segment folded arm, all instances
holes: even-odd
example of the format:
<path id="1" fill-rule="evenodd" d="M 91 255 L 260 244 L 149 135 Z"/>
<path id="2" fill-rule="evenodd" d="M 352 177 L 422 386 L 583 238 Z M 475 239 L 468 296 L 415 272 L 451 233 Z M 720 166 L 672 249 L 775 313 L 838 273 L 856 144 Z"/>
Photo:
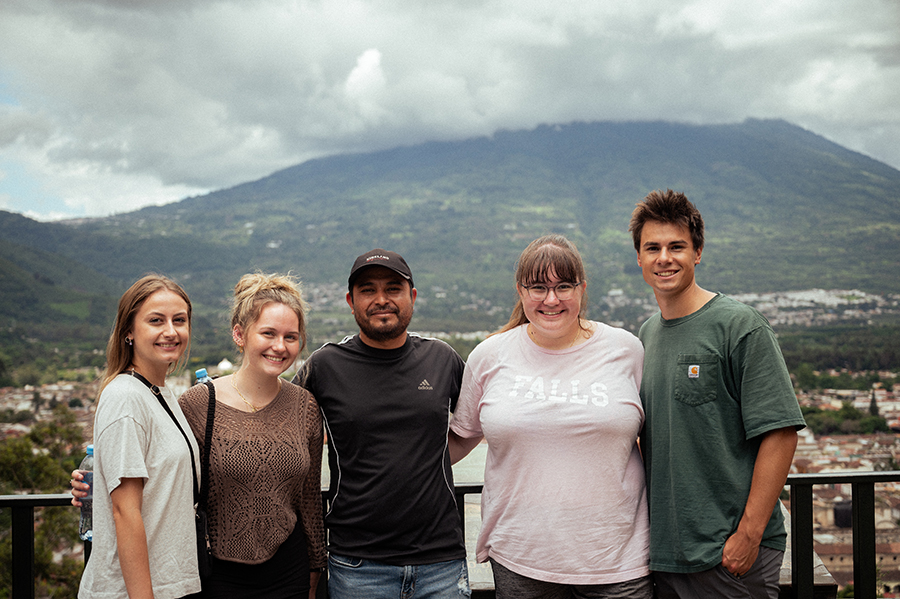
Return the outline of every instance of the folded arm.
<path id="1" fill-rule="evenodd" d="M 448 436 L 448 442 L 451 464 L 454 464 L 466 457 L 477 444 L 482 440 L 482 436 L 478 436 L 467 438 L 462 437 L 450 430 Z"/>

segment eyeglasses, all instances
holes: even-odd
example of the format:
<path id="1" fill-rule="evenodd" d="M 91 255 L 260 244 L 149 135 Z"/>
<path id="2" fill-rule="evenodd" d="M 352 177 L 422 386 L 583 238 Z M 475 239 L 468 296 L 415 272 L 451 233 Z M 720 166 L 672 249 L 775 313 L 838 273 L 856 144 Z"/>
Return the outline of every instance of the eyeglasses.
<path id="1" fill-rule="evenodd" d="M 521 286 L 526 289 L 531 300 L 536 301 L 542 301 L 546 299 L 551 289 L 557 298 L 564 301 L 572 298 L 576 288 L 582 284 L 580 283 L 561 283 L 552 287 L 541 284 L 527 286 L 522 284 Z"/>

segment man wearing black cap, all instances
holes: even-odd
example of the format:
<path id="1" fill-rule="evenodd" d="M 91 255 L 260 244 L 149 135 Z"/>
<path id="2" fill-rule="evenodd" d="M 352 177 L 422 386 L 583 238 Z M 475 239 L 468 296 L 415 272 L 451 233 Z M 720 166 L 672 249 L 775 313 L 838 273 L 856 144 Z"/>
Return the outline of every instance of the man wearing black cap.
<path id="1" fill-rule="evenodd" d="M 338 343 L 328 343 L 312 354 L 295 380 L 315 395 L 323 413 L 329 447 L 331 507 L 325 517 L 329 535 L 329 594 L 333 599 L 395 597 L 439 599 L 469 596 L 464 543 L 456 504 L 447 445 L 449 416 L 458 397 L 464 363 L 455 351 L 442 341 L 407 333 L 416 297 L 411 271 L 401 255 L 378 248 L 358 257 L 349 274 L 347 299 L 360 331 Z"/>

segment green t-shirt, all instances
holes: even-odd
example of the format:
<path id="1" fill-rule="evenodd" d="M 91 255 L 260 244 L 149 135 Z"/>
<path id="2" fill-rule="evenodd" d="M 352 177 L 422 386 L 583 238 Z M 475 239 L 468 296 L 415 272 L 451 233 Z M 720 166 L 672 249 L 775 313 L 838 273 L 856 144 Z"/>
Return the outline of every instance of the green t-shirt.
<path id="1" fill-rule="evenodd" d="M 763 433 L 789 426 L 803 428 L 805 424 L 775 334 L 764 317 L 753 308 L 719 294 L 698 311 L 680 319 L 663 320 L 659 312 L 642 325 L 639 335 L 646 351 L 640 396 L 645 410 L 645 425 L 641 438 L 647 478 L 651 533 L 650 570 L 686 573 L 703 571 L 720 564 L 725 541 L 737 529 L 750 489 L 755 460 Z M 780 507 L 776 505 L 761 544 L 781 551 L 785 550 L 786 533 Z"/>

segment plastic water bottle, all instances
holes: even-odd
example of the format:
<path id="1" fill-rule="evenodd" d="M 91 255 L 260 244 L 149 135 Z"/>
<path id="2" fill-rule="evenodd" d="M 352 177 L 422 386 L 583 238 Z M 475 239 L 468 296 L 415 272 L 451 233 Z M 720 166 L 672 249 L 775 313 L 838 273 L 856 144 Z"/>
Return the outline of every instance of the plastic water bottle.
<path id="1" fill-rule="evenodd" d="M 209 381 L 212 381 L 212 378 L 208 374 L 206 368 L 201 368 L 195 371 L 196 381 L 197 384 L 202 384 Z"/>
<path id="2" fill-rule="evenodd" d="M 82 473 L 84 482 L 90 485 L 87 496 L 80 499 L 82 504 L 80 517 L 79 534 L 80 538 L 85 541 L 92 541 L 92 507 L 93 485 L 94 451 L 94 446 L 90 443 L 87 447 L 87 454 L 79 466 L 78 470 Z"/>

